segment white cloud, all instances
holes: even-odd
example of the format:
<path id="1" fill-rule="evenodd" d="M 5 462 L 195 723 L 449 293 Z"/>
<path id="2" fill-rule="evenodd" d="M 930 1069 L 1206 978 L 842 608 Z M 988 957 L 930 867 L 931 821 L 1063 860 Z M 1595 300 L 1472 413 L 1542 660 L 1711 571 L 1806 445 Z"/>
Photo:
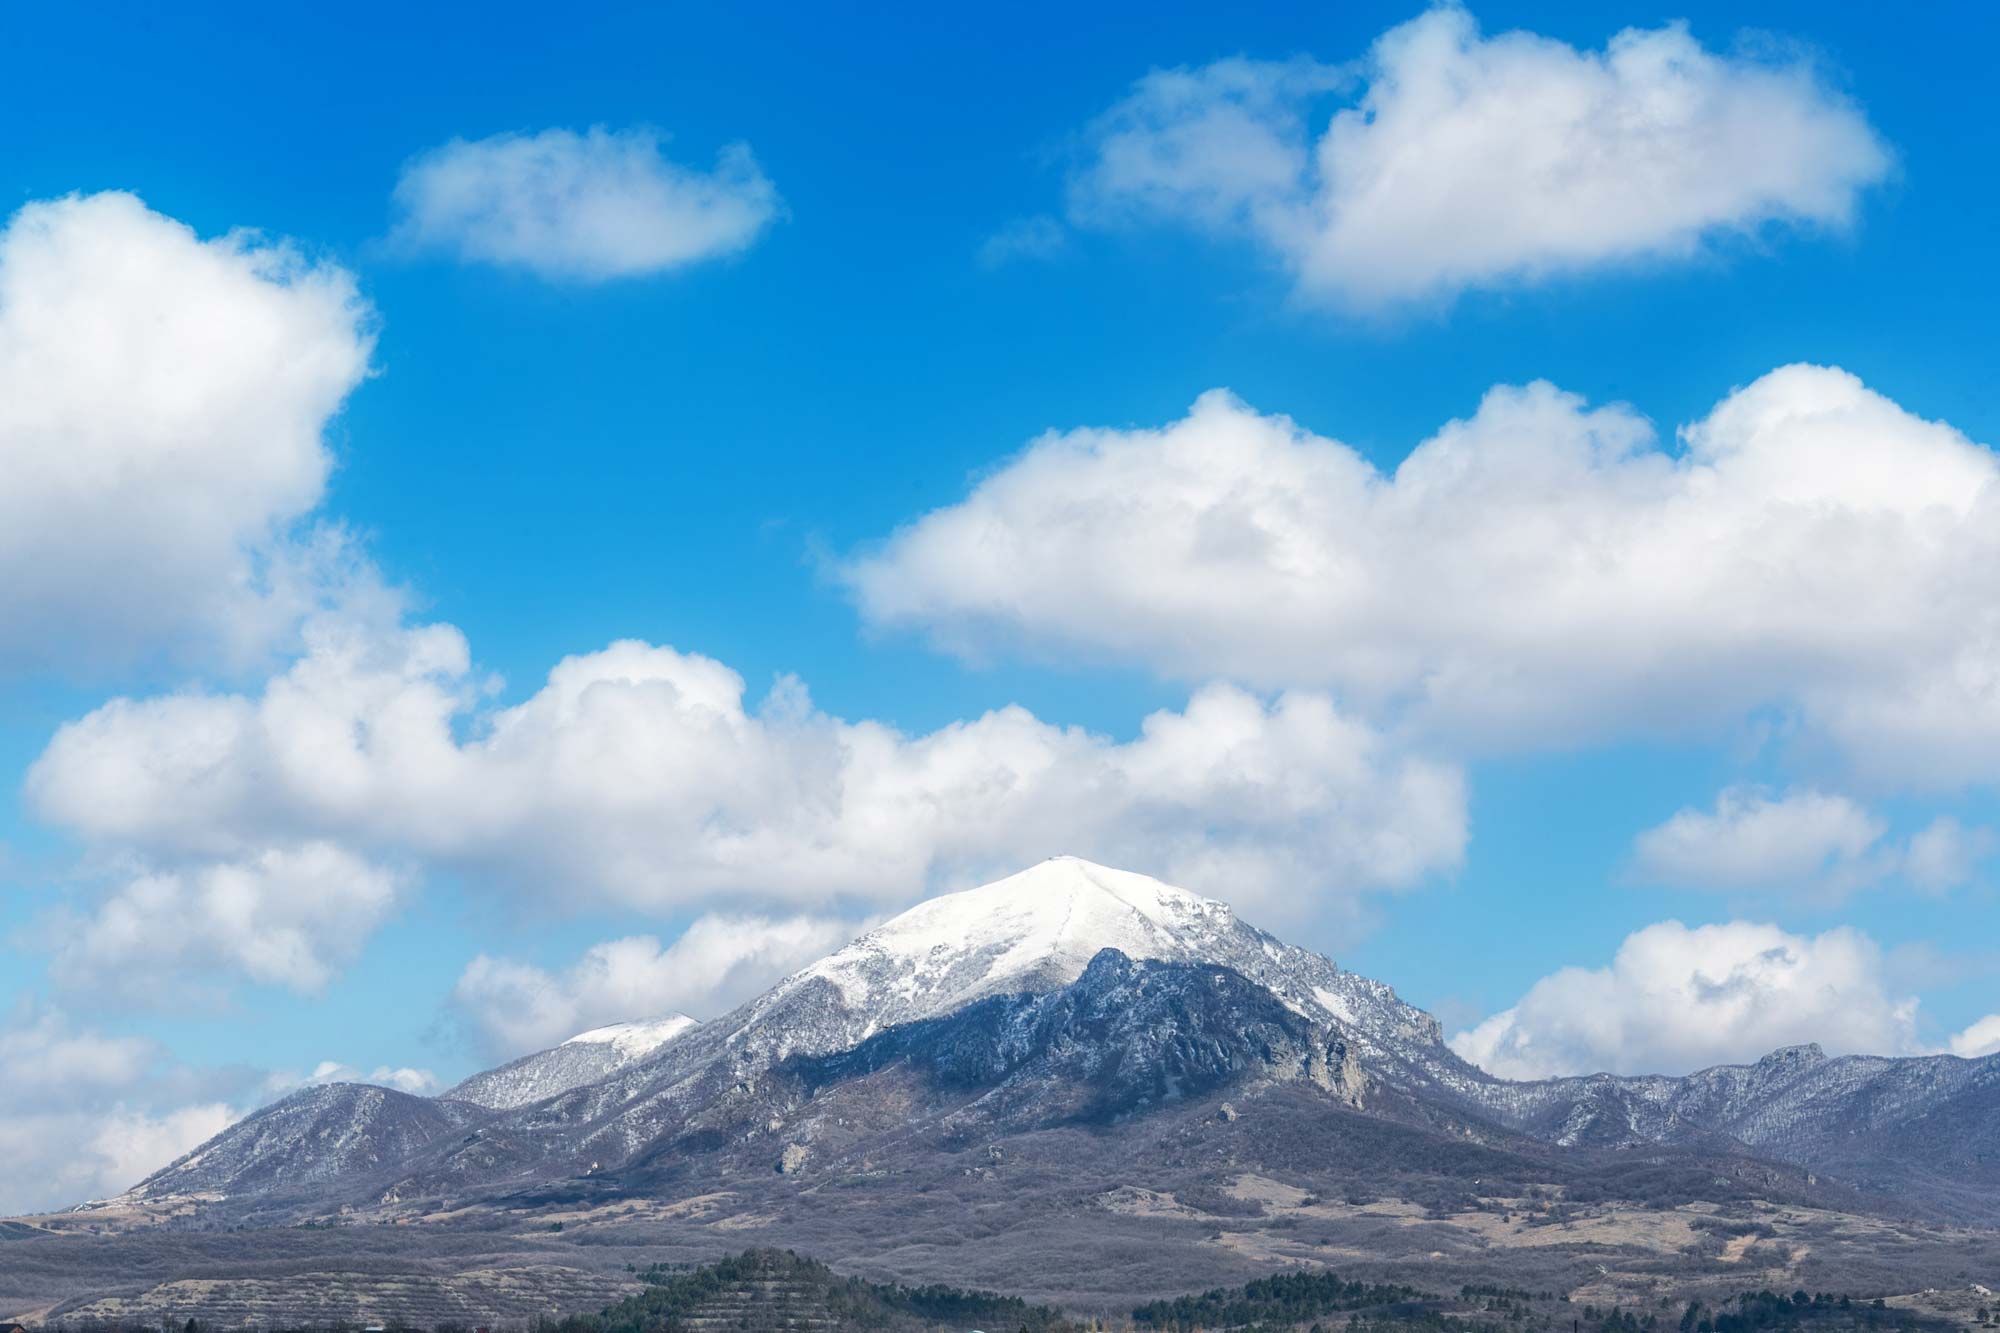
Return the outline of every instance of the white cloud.
<path id="1" fill-rule="evenodd" d="M 1780 798 L 1755 788 L 1730 788 L 1719 794 L 1714 812 L 1686 809 L 1636 839 L 1637 863 L 1640 873 L 1654 880 L 1699 887 L 1733 889 L 1790 887 L 1845 875 L 1864 860 L 1886 834 L 1887 824 L 1848 797 L 1809 790 L 1788 793 Z"/>
<path id="2" fill-rule="evenodd" d="M 1896 879 L 1923 893 L 1940 893 L 1967 883 L 1993 848 L 1990 830 L 1968 828 L 1942 815 L 1906 840 L 1888 839 L 1888 823 L 1849 797 L 1805 788 L 1778 795 L 1755 787 L 1732 787 L 1719 793 L 1713 811 L 1686 808 L 1635 840 L 1635 868 L 1641 877 L 1656 883 L 1724 891 L 1793 890 L 1828 899 Z"/>
<path id="3" fill-rule="evenodd" d="M 1749 1062 L 1785 1045 L 1819 1042 L 1832 1053 L 1914 1054 L 1924 1050 L 1916 1031 L 1917 999 L 1891 994 L 1880 949 L 1864 934 L 1842 927 L 1812 937 L 1790 934 L 1773 925 L 1737 922 L 1693 928 L 1668 920 L 1628 935 L 1609 967 L 1563 969 L 1536 982 L 1516 1005 L 1451 1038 L 1456 1052 L 1498 1076 L 1516 1078 L 1599 1072 L 1679 1074 L 1718 1064 Z"/>
<path id="4" fill-rule="evenodd" d="M 1353 449 L 1215 391 L 1163 430 L 1088 429 L 1044 436 L 953 505 L 919 518 L 841 571 L 872 624 L 924 629 L 943 647 L 973 656 L 1001 648 L 1139 664 L 1183 678 L 1229 677 L 1275 688 L 1333 688 L 1370 714 L 1400 716 L 1458 746 L 1517 746 L 1726 727 L 1767 706 L 1792 712 L 1808 734 L 1883 777 L 1944 784 L 1991 776 L 2000 718 L 2000 596 L 1981 572 L 2000 556 L 2000 469 L 1993 454 L 1945 425 L 1916 418 L 1840 370 L 1792 365 L 1733 392 L 1670 453 L 1629 407 L 1589 408 L 1546 383 L 1489 391 L 1473 418 L 1449 423 L 1386 476 Z"/>
<path id="5" fill-rule="evenodd" d="M 294 846 L 267 847 L 235 859 L 146 871 L 128 878 L 85 916 L 64 919 L 53 935 L 52 977 L 75 991 L 137 999 L 166 996 L 177 1004 L 219 990 L 221 980 L 240 977 L 309 994 L 317 992 L 350 960 L 393 908 L 401 878 L 327 841 L 313 841 Z M 169 974 L 177 980 L 170 991 L 160 991 L 161 979 Z"/>
<path id="6" fill-rule="evenodd" d="M 155 1114 L 118 1107 L 96 1119 L 82 1148 L 80 1167 L 89 1170 L 91 1187 L 79 1196 L 72 1188 L 65 1197 L 78 1201 L 118 1194 L 207 1141 L 242 1117 L 243 1112 L 222 1103 L 208 1103 L 177 1108 Z M 39 1149 L 46 1152 L 51 1142 L 60 1143 L 60 1135 L 37 1135 Z"/>
<path id="7" fill-rule="evenodd" d="M 1130 95 L 1097 119 L 1084 133 L 1087 164 L 1070 180 L 1069 213 L 1080 224 L 1107 225 L 1155 216 L 1182 219 L 1213 227 L 1241 226 L 1265 237 L 1292 231 L 1303 198 L 1312 142 L 1307 113 L 1313 101 L 1351 85 L 1352 73 L 1304 58 L 1278 62 L 1231 58 L 1195 69 L 1157 70 L 1138 81 Z"/>
<path id="8" fill-rule="evenodd" d="M 1841 227 L 1851 220 L 1858 194 L 1889 174 L 1891 155 L 1857 108 L 1800 53 L 1723 55 L 1707 51 L 1680 25 L 1620 32 L 1598 53 L 1520 31 L 1485 38 L 1466 10 L 1444 5 L 1385 33 L 1353 68 L 1237 59 L 1150 74 L 1084 134 L 1085 159 L 1070 182 L 1070 211 L 1082 223 L 1158 218 L 1244 231 L 1281 258 L 1307 296 L 1372 309 L 1647 257 L 1689 257 L 1723 234 L 1751 234 L 1772 223 Z M 1358 81 L 1360 95 L 1322 121 L 1326 97 Z"/>
<path id="9" fill-rule="evenodd" d="M 438 1091 L 440 1079 L 429 1069 L 379 1065 L 369 1071 L 343 1062 L 330 1060 L 320 1062 L 309 1074 L 277 1073 L 265 1079 L 264 1091 L 267 1098 L 275 1099 L 303 1088 L 338 1083 L 366 1083 L 420 1096 L 430 1096 Z"/>
<path id="10" fill-rule="evenodd" d="M 2000 1012 L 1981 1018 L 1950 1039 L 1949 1048 L 1952 1054 L 1965 1058 L 1976 1058 L 2000 1053 Z"/>
<path id="11" fill-rule="evenodd" d="M 0 1081 L 10 1088 L 10 1104 L 63 1106 L 133 1086 L 148 1072 L 158 1055 L 155 1046 L 142 1039 L 75 1030 L 60 1014 L 46 1008 L 19 1007 L 0 1031 Z"/>
<path id="12" fill-rule="evenodd" d="M 716 1016 L 844 943 L 858 932 L 854 923 L 819 917 L 772 918 L 708 915 L 698 919 L 666 949 L 653 936 L 636 936 L 599 943 L 559 974 L 516 960 L 480 955 L 464 970 L 451 995 L 453 1010 L 481 1048 L 498 1060 L 545 1048 L 585 1031 L 615 1023 L 685 1013 L 704 1018 Z"/>
<path id="13" fill-rule="evenodd" d="M 454 251 L 461 260 L 521 268 L 551 279 L 598 281 L 657 273 L 742 251 L 782 212 L 777 192 L 744 144 L 731 144 L 718 154 L 714 171 L 706 173 L 677 164 L 664 156 L 664 136 L 649 127 L 612 131 L 600 126 L 581 134 L 563 129 L 450 142 L 417 156 L 405 166 L 395 192 L 398 240 L 413 247 Z"/>
<path id="14" fill-rule="evenodd" d="M 221 1101 L 204 1098 L 188 1081 L 161 1067 L 161 1052 L 150 1042 L 77 1029 L 52 1010 L 30 1007 L 17 1009 L 0 1027 L 0 1084 L 9 1090 L 0 1111 L 0 1159 L 9 1165 L 0 1175 L 0 1216 L 64 1206 L 118 1192 L 220 1130 L 239 1114 Z"/>
<path id="15" fill-rule="evenodd" d="M 1460 771 L 1395 748 L 1314 692 L 1265 699 L 1226 685 L 1202 687 L 1183 711 L 1154 713 L 1128 742 L 1049 724 L 1014 706 L 913 737 L 876 722 L 847 722 L 814 709 L 797 681 L 784 680 L 754 709 L 737 674 L 711 659 L 630 641 L 560 662 L 540 691 L 514 707 L 484 707 L 463 638 L 449 625 L 402 629 L 331 618 L 310 627 L 308 653 L 256 696 L 196 693 L 112 702 L 60 730 L 28 775 L 29 797 L 42 818 L 80 833 L 96 853 L 165 868 L 176 921 L 160 929 L 207 937 L 209 954 L 242 974 L 273 980 L 317 959 L 264 937 L 314 911 L 312 930 L 364 928 L 387 902 L 387 883 L 367 880 L 359 862 L 413 862 L 565 905 L 596 903 L 658 911 L 705 904 L 895 902 L 1065 851 L 1148 870 L 1283 916 L 1350 910 L 1365 891 L 1406 887 L 1458 863 L 1467 831 Z M 306 894 L 248 893 L 265 917 L 181 910 L 200 898 L 183 866 L 252 863 L 320 842 L 358 857 L 343 884 L 331 869 Z M 348 900 L 373 883 L 359 911 Z"/>
<path id="16" fill-rule="evenodd" d="M 333 460 L 323 438 L 327 423 L 368 370 L 372 318 L 347 272 L 246 231 L 206 240 L 126 194 L 109 193 L 28 204 L 0 230 L 0 549 L 0 671 L 45 669 L 87 675 L 154 657 L 239 662 L 252 656 L 324 592 L 325 580 L 353 575 L 352 557 L 335 531 L 297 536 L 291 530 L 318 505 Z"/>
<path id="17" fill-rule="evenodd" d="M 1941 816 L 1909 839 L 1900 856 L 1898 869 L 1908 882 L 1921 891 L 1936 894 L 1967 884 L 1974 878 L 1979 867 L 1995 850 L 1994 832 L 1987 828 L 1967 828 L 1951 817 Z"/>
<path id="18" fill-rule="evenodd" d="M 155 1041 L 80 1028 L 55 1009 L 24 1002 L 0 1017 L 0 1086 L 8 1090 L 0 1111 L 0 1193 L 0 1217 L 65 1207 L 118 1194 L 210 1138 L 257 1107 L 304 1087 L 331 1082 L 369 1082 L 420 1095 L 435 1093 L 439 1081 L 430 1070 L 382 1066 L 366 1071 L 338 1061 L 323 1061 L 309 1074 L 261 1072 L 243 1067 L 200 1069 L 177 1063 Z"/>

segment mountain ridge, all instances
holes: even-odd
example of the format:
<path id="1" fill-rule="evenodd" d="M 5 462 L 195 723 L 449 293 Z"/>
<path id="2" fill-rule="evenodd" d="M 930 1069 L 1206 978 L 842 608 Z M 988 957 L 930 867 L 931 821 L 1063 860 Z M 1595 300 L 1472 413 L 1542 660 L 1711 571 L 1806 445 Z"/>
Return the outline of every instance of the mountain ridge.
<path id="1" fill-rule="evenodd" d="M 1243 923 L 1227 905 L 1130 873 L 1059 857 L 994 883 L 921 903 L 711 1022 L 601 1029 L 472 1078 L 424 1107 L 352 1092 L 277 1103 L 120 1196 L 137 1203 L 201 1196 L 204 1207 L 375 1208 L 509 1196 L 583 1179 L 611 1188 L 622 1172 L 768 1142 L 774 1163 L 814 1151 L 786 1137 L 818 1099 L 848 1097 L 860 1119 L 887 1134 L 896 1101 L 952 1068 L 993 1073 L 987 1101 L 936 1113 L 995 1128 L 1064 1123 L 1092 1099 L 1129 1120 L 1228 1086 L 1303 1080 L 1328 1106 L 1522 1151 L 1603 1155 L 1664 1150 L 1755 1157 L 1840 1177 L 1896 1203 L 1981 1208 L 1977 1192 L 2000 1182 L 2000 1058 L 1826 1056 L 1818 1047 L 1789 1047 L 1750 1065 L 1718 1066 L 1680 1077 L 1593 1075 L 1515 1083 L 1486 1074 L 1451 1051 L 1435 1018 L 1402 1001 L 1392 989 Z M 1965 1126 L 1946 1142 L 1905 1131 L 1936 1116 Z M 1114 990 L 1147 1019 L 1137 1026 L 1100 1007 Z M 1143 1071 L 1181 1070 L 1173 1095 Z M 1047 1104 L 1023 1092 L 1038 1069 Z"/>
<path id="2" fill-rule="evenodd" d="M 548 1049 L 530 1053 L 488 1070 L 477 1072 L 439 1095 L 444 1099 L 466 1101 L 494 1110 L 511 1110 L 596 1081 L 652 1055 L 663 1046 L 699 1026 L 698 1020 L 676 1013 L 653 1019 L 628 1021 L 583 1031 Z"/>

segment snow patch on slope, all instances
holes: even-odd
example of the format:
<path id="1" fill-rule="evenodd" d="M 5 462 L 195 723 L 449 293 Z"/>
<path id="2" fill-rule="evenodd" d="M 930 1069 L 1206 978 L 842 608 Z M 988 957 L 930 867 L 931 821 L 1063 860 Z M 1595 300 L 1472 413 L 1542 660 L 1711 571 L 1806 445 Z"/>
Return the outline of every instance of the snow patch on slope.
<path id="1" fill-rule="evenodd" d="M 474 1075 L 444 1094 L 445 1098 L 473 1103 L 491 1110 L 509 1110 L 525 1106 L 601 1081 L 657 1054 L 673 1042 L 700 1027 L 697 1021 L 681 1013 L 656 1019 L 619 1023 L 580 1033 L 554 1047 Z"/>
<path id="2" fill-rule="evenodd" d="M 635 1060 L 651 1053 L 669 1041 L 696 1026 L 698 1021 L 684 1014 L 677 1013 L 656 1019 L 617 1023 L 580 1033 L 567 1039 L 560 1046 L 595 1045 L 610 1045 L 623 1061 Z"/>

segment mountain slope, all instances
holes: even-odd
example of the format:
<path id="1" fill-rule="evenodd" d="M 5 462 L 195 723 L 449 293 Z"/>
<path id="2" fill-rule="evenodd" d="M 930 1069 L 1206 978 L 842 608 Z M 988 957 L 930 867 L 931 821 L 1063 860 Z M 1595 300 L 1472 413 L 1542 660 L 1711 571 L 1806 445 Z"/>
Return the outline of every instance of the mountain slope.
<path id="1" fill-rule="evenodd" d="M 462 1102 L 420 1097 L 373 1085 L 331 1084 L 304 1089 L 251 1115 L 149 1178 L 150 1182 L 170 1182 L 173 1194 L 228 1196 L 246 1194 L 293 1195 L 338 1186 L 342 1181 L 365 1177 L 399 1163 L 440 1136 L 452 1134 L 483 1114 L 482 1109 Z"/>
<path id="2" fill-rule="evenodd" d="M 595 1033 L 465 1082 L 442 1102 L 383 1099 L 380 1090 L 313 1090 L 252 1118 L 134 1190 L 135 1199 L 318 1189 L 324 1206 L 449 1208 L 470 1199 L 529 1198 L 550 1189 L 669 1188 L 660 1172 L 736 1169 L 847 1145 L 874 1152 L 923 1123 L 988 1134 L 1086 1122 L 1118 1128 L 1218 1090 L 1293 1085 L 1326 1115 L 1356 1113 L 1409 1128 L 1399 1150 L 1434 1156 L 1440 1137 L 1552 1162 L 1665 1152 L 1727 1163 L 1756 1159 L 1831 1174 L 1896 1206 L 1991 1218 L 2000 1181 L 2000 1060 L 1827 1058 L 1811 1047 L 1679 1078 L 1584 1077 L 1517 1084 L 1489 1076 L 1450 1051 L 1435 1020 L 1379 984 L 1243 924 L 1227 906 L 1129 873 L 1058 857 L 1002 881 L 921 904 L 711 1023 Z"/>
<path id="3" fill-rule="evenodd" d="M 1715 1067 L 1678 1078 L 1595 1076 L 1515 1084 L 1489 1078 L 1468 1087 L 1468 1101 L 1489 1111 L 1497 1121 L 1562 1146 L 1633 1148 L 1654 1144 L 1729 1143 L 1778 1161 L 1836 1174 L 1856 1187 L 1887 1195 L 1908 1194 L 1914 1188 L 1938 1204 L 1961 1195 L 1976 1214 L 2000 1181 L 2000 1055 L 1971 1060 L 1954 1057 L 1828 1057 L 1816 1044 L 1782 1049 L 1751 1065 Z"/>
<path id="4" fill-rule="evenodd" d="M 442 1095 L 447 1099 L 467 1102 L 493 1110 L 504 1110 L 527 1105 L 600 1080 L 651 1055 L 671 1041 L 698 1026 L 697 1021 L 680 1013 L 653 1020 L 621 1023 L 580 1033 L 557 1046 L 473 1075 Z"/>
<path id="5" fill-rule="evenodd" d="M 946 1015 L 889 1029 L 845 1053 L 786 1061 L 775 1073 L 798 1080 L 806 1101 L 823 1089 L 904 1064 L 938 1087 L 1007 1093 L 990 1101 L 989 1114 L 1026 1104 L 1036 1124 L 1067 1118 L 1105 1122 L 1174 1102 L 1195 1099 L 1246 1080 L 1303 1081 L 1357 1103 L 1365 1086 L 1338 1027 L 1306 1018 L 1231 970 L 1203 964 L 1136 961 L 1108 947 L 1097 955 L 1074 983 L 1043 995 L 994 996 Z"/>

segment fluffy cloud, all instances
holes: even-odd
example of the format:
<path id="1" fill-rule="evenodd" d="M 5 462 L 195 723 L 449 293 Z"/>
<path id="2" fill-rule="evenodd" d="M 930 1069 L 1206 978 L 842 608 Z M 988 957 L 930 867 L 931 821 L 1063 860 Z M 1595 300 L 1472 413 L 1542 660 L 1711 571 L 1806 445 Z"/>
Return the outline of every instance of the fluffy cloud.
<path id="1" fill-rule="evenodd" d="M 439 1081 L 430 1070 L 381 1066 L 368 1071 L 339 1061 L 322 1061 L 309 1073 L 266 1073 L 245 1067 L 197 1068 L 175 1062 L 166 1050 L 150 1040 L 80 1028 L 55 1009 L 25 1003 L 0 1016 L 0 1086 L 8 1090 L 0 1112 L 0 1158 L 10 1169 L 0 1173 L 0 1217 L 65 1207 L 118 1194 L 193 1149 L 251 1111 L 303 1087 L 333 1082 L 368 1082 L 420 1095 L 435 1093 Z"/>
<path id="2" fill-rule="evenodd" d="M 416 248 L 450 250 L 463 260 L 521 268 L 551 279 L 601 281 L 661 272 L 746 249 L 782 211 L 778 195 L 745 145 L 723 148 L 711 173 L 689 169 L 664 157 L 664 137 L 650 128 L 612 131 L 597 126 L 582 134 L 555 128 L 536 134 L 503 134 L 474 141 L 455 139 L 408 162 L 395 189 L 398 240 Z"/>
<path id="3" fill-rule="evenodd" d="M 1485 38 L 1467 11 L 1446 5 L 1391 29 L 1354 68 L 1231 59 L 1198 69 L 1154 72 L 1085 132 L 1086 157 L 1069 186 L 1071 217 L 1086 224 L 1155 217 L 1246 231 L 1283 260 L 1309 296 L 1370 309 L 1644 257 L 1688 257 L 1719 235 L 1752 233 L 1772 222 L 1836 228 L 1850 221 L 1859 192 L 1888 175 L 1891 156 L 1860 112 L 1797 53 L 1768 58 L 1710 53 L 1682 25 L 1620 32 L 1598 53 L 1520 31 Z M 1328 96 L 1356 82 L 1363 86 L 1314 139 L 1314 113 Z"/>
<path id="4" fill-rule="evenodd" d="M 271 847 L 234 859 L 143 872 L 122 883 L 86 916 L 64 920 L 54 935 L 51 975 L 67 986 L 139 999 L 155 991 L 163 971 L 182 979 L 172 993 L 177 1004 L 189 1000 L 189 985 L 203 991 L 203 977 L 237 977 L 307 993 L 317 992 L 351 959 L 393 908 L 401 878 L 335 845 L 314 840 L 290 847 Z"/>
<path id="5" fill-rule="evenodd" d="M 64 1113 L 0 1112 L 0 1152 L 11 1164 L 32 1163 L 25 1172 L 12 1172 L 0 1185 L 0 1216 L 51 1210 L 117 1195 L 214 1136 L 242 1114 L 223 1102 L 184 1106 L 155 1112 L 117 1103 L 106 1109 Z"/>
<path id="6" fill-rule="evenodd" d="M 2000 1053 L 2000 1012 L 1980 1019 L 1950 1039 L 1949 1048 L 1952 1054 L 1965 1058 L 1975 1058 Z"/>
<path id="7" fill-rule="evenodd" d="M 1398 749 L 1314 692 L 1265 699 L 1228 685 L 1201 688 L 1182 711 L 1154 713 L 1128 742 L 1049 724 L 1014 706 L 920 736 L 820 713 L 790 679 L 752 709 L 739 676 L 709 658 L 629 641 L 560 662 L 539 691 L 515 707 L 486 708 L 463 638 L 452 627 L 388 628 L 332 617 L 308 628 L 308 653 L 257 695 L 195 693 L 112 702 L 61 730 L 29 773 L 28 796 L 43 818 L 81 834 L 98 853 L 166 867 L 253 866 L 271 872 L 251 886 L 232 884 L 228 912 L 207 906 L 208 870 L 163 870 L 160 887 L 114 899 L 115 908 L 232 967 L 267 980 L 300 968 L 307 979 L 388 904 L 391 885 L 364 865 L 408 860 L 532 894 L 656 911 L 705 903 L 898 902 L 936 886 L 1001 873 L 1057 850 L 1139 867 L 1280 915 L 1351 908 L 1363 891 L 1403 887 L 1458 864 L 1467 830 L 1461 773 Z M 79 938 L 138 939 L 146 930 L 100 916 Z M 350 849 L 341 863 L 321 844 Z"/>
<path id="8" fill-rule="evenodd" d="M 858 932 L 856 924 L 819 917 L 768 918 L 710 915 L 699 918 L 666 949 L 653 936 L 636 936 L 596 944 L 566 970 L 558 974 L 520 961 L 480 955 L 467 967 L 455 985 L 450 1002 L 463 1025 L 485 1053 L 500 1060 L 551 1046 L 589 1028 L 682 1012 L 709 1018 L 768 988 L 772 983 L 841 945 Z"/>
<path id="9" fill-rule="evenodd" d="M 0 1030 L 0 1068 L 13 1095 L 31 1103 L 36 1098 L 57 1104 L 123 1090 L 138 1082 L 152 1066 L 158 1052 L 142 1039 L 75 1030 L 58 1012 L 28 1007 L 17 1010 Z"/>
<path id="10" fill-rule="evenodd" d="M 319 596 L 347 557 L 337 533 L 293 537 L 293 527 L 319 503 L 332 459 L 324 440 L 326 424 L 368 370 L 371 317 L 348 273 L 246 231 L 207 240 L 122 193 L 30 203 L 0 230 L 0 557 L 0 671 L 47 668 L 86 674 L 154 656 L 242 660 Z"/>
<path id="11" fill-rule="evenodd" d="M 223 1101 L 207 1098 L 176 1071 L 162 1069 L 161 1054 L 150 1042 L 77 1029 L 51 1010 L 30 1008 L 18 1010 L 0 1026 L 0 1085 L 9 1089 L 5 1107 L 0 1109 L 0 1158 L 10 1165 L 0 1176 L 0 1216 L 63 1206 L 119 1192 L 226 1126 L 239 1114 Z"/>
<path id="12" fill-rule="evenodd" d="M 367 1072 L 337 1061 L 322 1062 L 309 1074 L 261 1074 L 244 1068 L 202 1070 L 176 1063 L 153 1041 L 79 1028 L 53 1009 L 26 1004 L 0 1017 L 0 1084 L 9 1090 L 0 1111 L 0 1158 L 10 1165 L 0 1176 L 0 1217 L 59 1208 L 118 1194 L 199 1145 L 256 1107 L 305 1086 L 336 1081 L 365 1081 L 426 1095 L 436 1091 L 438 1080 L 429 1070 L 383 1067 Z"/>
<path id="13" fill-rule="evenodd" d="M 421 1096 L 431 1095 L 438 1091 L 439 1079 L 432 1071 L 422 1068 L 378 1066 L 368 1071 L 341 1061 L 321 1061 L 309 1074 L 301 1075 L 284 1073 L 274 1074 L 266 1079 L 263 1089 L 268 1099 L 275 1099 L 303 1088 L 336 1083 L 367 1083 Z"/>
<path id="14" fill-rule="evenodd" d="M 1223 676 L 1275 687 L 1334 687 L 1369 713 L 1398 712 L 1456 744 L 1513 746 L 1726 726 L 1765 706 L 1795 711 L 1810 734 L 1885 775 L 1942 784 L 1992 775 L 2000 716 L 2000 597 L 1982 573 L 2000 554 L 1996 457 L 1946 425 L 1919 419 L 1838 369 L 1782 368 L 1731 394 L 1669 453 L 1646 421 L 1623 405 L 1595 409 L 1545 383 L 1491 390 L 1473 417 L 1448 424 L 1385 476 L 1353 449 L 1214 391 L 1163 430 L 1083 430 L 1045 436 L 954 504 L 915 521 L 841 571 L 873 624 L 924 628 L 944 647 L 974 655 L 1001 646 L 1132 663 L 1191 678 Z"/>
<path id="15" fill-rule="evenodd" d="M 1078 224 L 1106 225 L 1152 217 L 1186 220 L 1213 227 L 1242 226 L 1268 239 L 1292 233 L 1305 196 L 1312 141 L 1307 114 L 1313 100 L 1348 87 L 1352 73 L 1304 58 L 1276 63 L 1233 57 L 1196 69 L 1157 70 L 1139 81 L 1129 96 L 1096 119 L 1084 135 L 1088 161 L 1070 182 L 1068 213 Z"/>
<path id="16" fill-rule="evenodd" d="M 1731 788 L 1719 794 L 1714 812 L 1683 809 L 1659 827 L 1643 832 L 1637 840 L 1637 862 L 1642 873 L 1659 881 L 1732 889 L 1789 886 L 1841 871 L 1860 861 L 1884 835 L 1887 825 L 1850 798 L 1807 790 L 1776 797 L 1754 788 Z"/>
<path id="17" fill-rule="evenodd" d="M 1892 995 L 1880 950 L 1867 936 L 1843 927 L 1815 936 L 1792 935 L 1773 925 L 1738 922 L 1694 928 L 1669 920 L 1628 935 L 1608 968 L 1565 968 L 1535 983 L 1517 1004 L 1450 1039 L 1457 1053 L 1502 1077 L 1525 1078 L 1598 1072 L 1675 1074 L 1723 1063 L 1749 1062 L 1781 1046 L 1817 1041 L 1834 1053 L 1910 1054 L 1923 1050 L 1916 1031 L 1917 999 Z"/>
<path id="18" fill-rule="evenodd" d="M 1635 863 L 1641 876 L 1654 882 L 1715 890 L 1797 890 L 1829 898 L 1896 877 L 1923 892 L 1941 892 L 1965 883 L 1991 849 L 1992 835 L 1984 829 L 1968 829 L 1950 817 L 1940 817 L 1904 842 L 1887 840 L 1888 824 L 1851 798 L 1807 789 L 1776 795 L 1757 788 L 1736 787 L 1721 792 L 1712 811 L 1685 809 L 1637 838 Z"/>

